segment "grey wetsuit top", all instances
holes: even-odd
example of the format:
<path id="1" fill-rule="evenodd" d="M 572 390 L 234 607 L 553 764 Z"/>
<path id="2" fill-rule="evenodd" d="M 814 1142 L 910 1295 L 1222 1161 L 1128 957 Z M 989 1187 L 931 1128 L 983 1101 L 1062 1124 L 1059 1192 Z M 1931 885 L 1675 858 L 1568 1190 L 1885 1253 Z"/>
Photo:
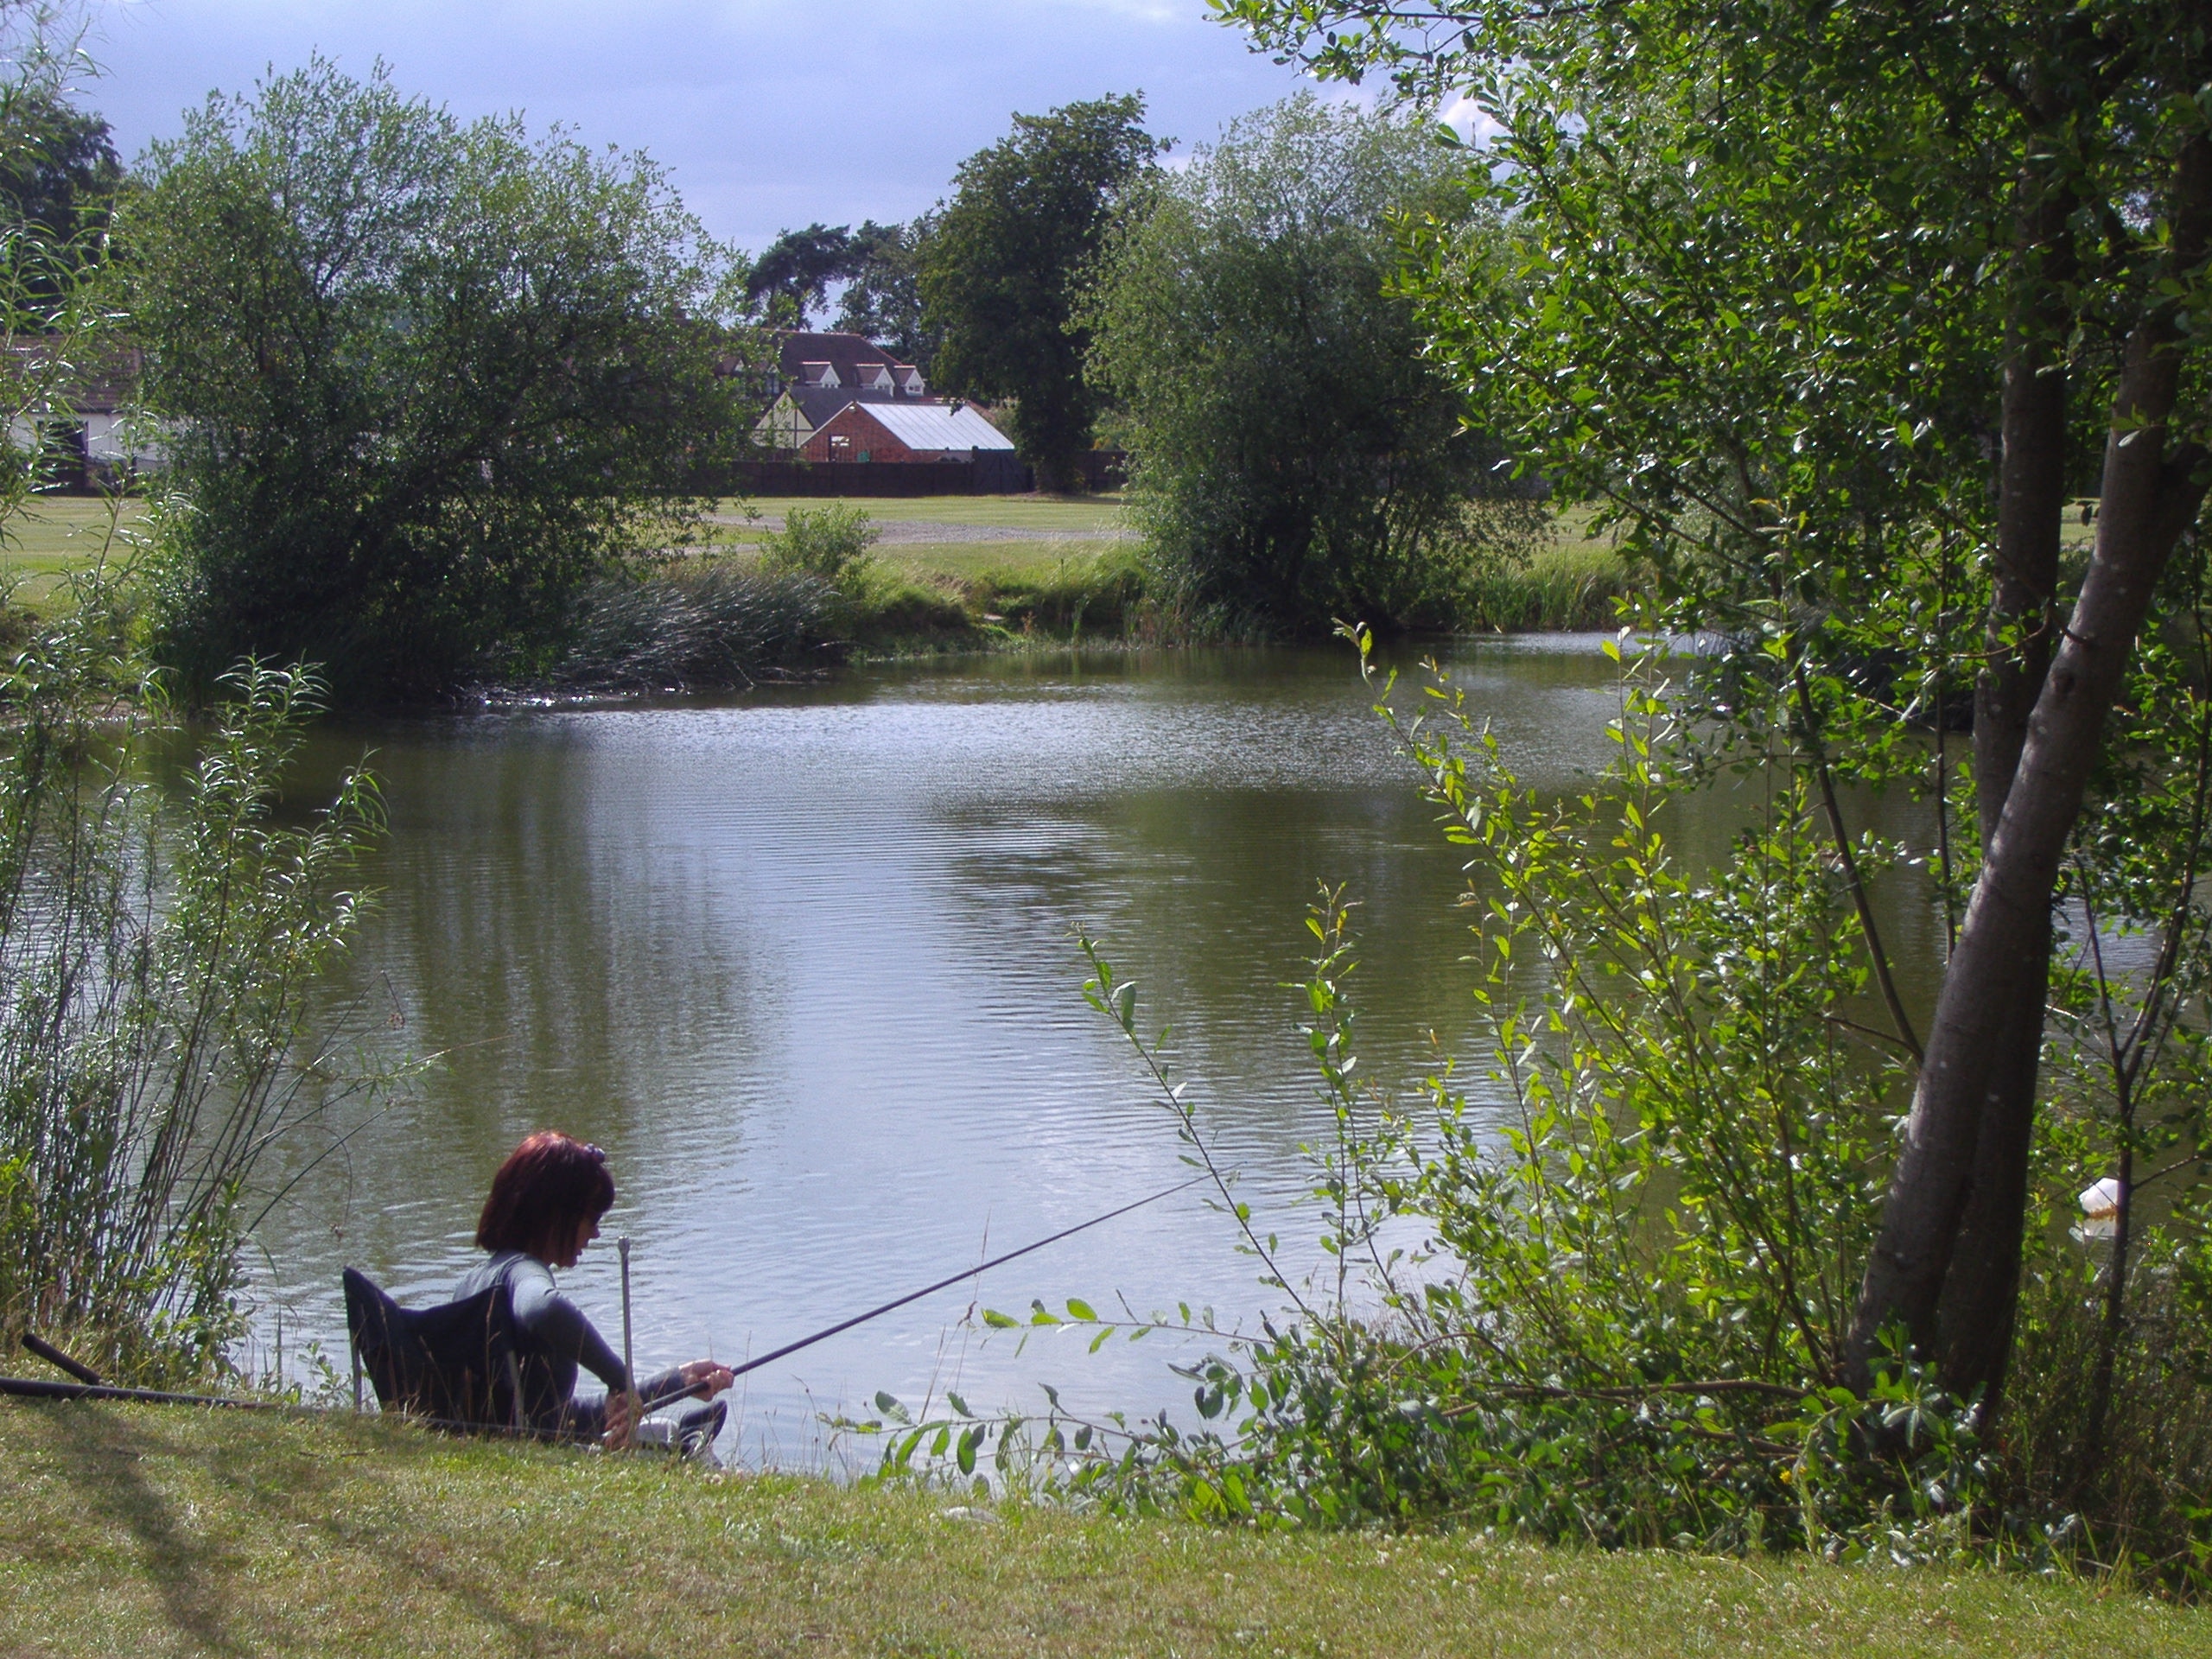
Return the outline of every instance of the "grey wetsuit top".
<path id="1" fill-rule="evenodd" d="M 507 1283 L 515 1325 L 524 1341 L 549 1364 L 556 1396 L 565 1401 L 572 1395 L 580 1364 L 598 1377 L 611 1393 L 621 1390 L 629 1382 L 622 1363 L 577 1306 L 559 1292 L 552 1270 L 543 1262 L 519 1250 L 496 1253 L 463 1275 L 452 1294 L 455 1301 L 479 1294 L 503 1280 Z M 682 1373 L 672 1370 L 646 1381 L 638 1391 L 647 1401 L 682 1389 Z"/>

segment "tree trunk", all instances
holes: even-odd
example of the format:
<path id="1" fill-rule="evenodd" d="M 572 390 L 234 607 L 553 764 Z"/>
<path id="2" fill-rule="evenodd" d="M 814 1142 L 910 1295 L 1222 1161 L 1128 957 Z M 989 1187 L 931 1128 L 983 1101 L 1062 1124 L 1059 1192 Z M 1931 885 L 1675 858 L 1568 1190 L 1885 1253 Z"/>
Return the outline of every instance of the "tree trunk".
<path id="1" fill-rule="evenodd" d="M 2075 274 L 2067 221 L 2076 203 L 2072 192 L 2032 174 L 2023 181 L 2016 255 L 2022 296 L 2011 327 L 2004 382 L 1996 568 L 1986 634 L 1986 665 L 1976 681 L 1974 761 L 1981 855 L 1989 857 L 2050 662 L 2064 505 L 2068 384 L 2063 355 L 2072 318 L 2063 289 Z M 1997 1039 L 1974 1136 L 1964 1214 L 1936 1312 L 1939 1363 L 1947 1385 L 1962 1397 L 1981 1389 L 1986 1419 L 1993 1414 L 2011 1344 L 2049 974 L 2051 929 L 2047 908 L 2022 954 L 2022 987 Z"/>
<path id="2" fill-rule="evenodd" d="M 1918 1353 L 1939 1356 L 1938 1312 L 1974 1191 L 1984 1114 L 2012 1122 L 1997 1093 L 2018 1074 L 2004 1063 L 2005 1037 L 2031 1018 L 2040 1029 L 2050 915 L 2056 880 L 2109 715 L 2168 555 L 2195 518 L 2205 492 L 2193 474 L 2205 457 L 2192 444 L 2169 459 L 2164 431 L 2176 402 L 2184 349 L 2173 303 L 2158 300 L 2131 331 L 2106 450 L 2096 541 L 2088 575 L 2028 723 L 2025 739 L 1948 971 L 1850 1337 L 1846 1380 L 1862 1389 L 1869 1382 L 1884 1328 L 1897 1322 Z M 2197 273 L 2212 213 L 2212 144 L 2201 136 L 2186 141 L 2177 169 L 2168 271 L 2186 280 Z M 1996 1349 L 2012 1317 L 2010 1297 L 1955 1304 L 1950 1347 L 1970 1356 Z M 2002 1217 L 2016 1237 L 2019 1217 Z"/>

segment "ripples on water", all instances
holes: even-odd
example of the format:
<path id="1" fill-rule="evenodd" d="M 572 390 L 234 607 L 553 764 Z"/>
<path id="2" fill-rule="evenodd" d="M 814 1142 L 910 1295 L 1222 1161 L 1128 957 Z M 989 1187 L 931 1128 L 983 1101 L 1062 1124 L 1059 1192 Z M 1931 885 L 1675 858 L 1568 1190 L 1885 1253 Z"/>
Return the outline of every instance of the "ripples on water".
<path id="1" fill-rule="evenodd" d="M 338 1268 L 360 1264 L 407 1300 L 439 1300 L 474 1255 L 468 1238 L 489 1173 L 523 1133 L 556 1126 L 608 1147 L 621 1193 L 605 1232 L 633 1236 L 639 1363 L 762 1351 L 884 1297 L 1180 1179 L 1179 1147 L 1115 1032 L 1084 1004 L 1071 928 L 1083 924 L 1140 983 L 1145 1024 L 1173 1023 L 1173 1049 L 1258 1211 L 1280 1212 L 1303 1181 L 1299 1145 L 1325 1123 L 1287 991 L 1310 941 L 1301 923 L 1316 880 L 1348 881 L 1369 947 L 1358 982 L 1370 1073 L 1415 1079 L 1433 1063 L 1427 1032 L 1475 1059 L 1456 860 L 1373 717 L 1345 653 L 1240 651 L 896 668 L 736 698 L 393 722 L 320 734 L 308 768 L 319 785 L 369 747 L 392 825 L 366 876 L 384 893 L 334 999 L 443 1065 L 309 1178 L 264 1230 L 289 1348 L 311 1335 L 343 1357 Z M 1188 1400 L 1165 1343 L 1112 1346 L 1091 1357 L 1067 1334 L 1018 1344 L 957 1329 L 969 1296 L 951 1291 L 749 1376 L 741 1403 L 743 1457 L 817 1458 L 816 1410 L 957 1385 L 971 1404 L 1035 1406 L 1046 1380 L 1076 1403 L 1148 1410 Z M 1225 1223 L 1191 1192 L 998 1271 L 976 1300 L 1012 1312 L 1072 1296 L 1147 1311 L 1184 1300 L 1248 1324 L 1272 1304 Z M 1454 671 L 1532 779 L 1557 786 L 1605 760 L 1612 671 L 1588 637 L 1465 647 Z M 620 1330 L 613 1250 L 602 1242 L 564 1282 L 607 1332 Z M 1277 1213 L 1302 1260 L 1313 1221 Z"/>

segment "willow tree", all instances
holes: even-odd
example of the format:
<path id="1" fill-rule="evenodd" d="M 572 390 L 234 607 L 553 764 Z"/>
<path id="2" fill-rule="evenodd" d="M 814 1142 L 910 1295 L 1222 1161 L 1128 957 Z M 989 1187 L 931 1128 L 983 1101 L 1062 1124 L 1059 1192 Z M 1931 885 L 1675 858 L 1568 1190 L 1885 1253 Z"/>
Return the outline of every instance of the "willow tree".
<path id="1" fill-rule="evenodd" d="M 739 385 L 715 372 L 722 340 L 715 321 L 724 261 L 647 157 L 592 150 L 562 135 L 534 139 L 512 118 L 465 123 L 375 76 L 358 82 L 321 60 L 263 85 L 251 99 L 213 99 L 143 158 L 142 184 L 118 222 L 133 333 L 145 350 L 144 403 L 164 423 L 175 511 L 164 513 L 153 605 L 156 651 L 191 683 L 204 689 L 240 654 L 321 663 L 340 702 L 430 695 L 470 677 L 532 672 L 556 652 L 582 587 L 632 553 L 681 542 L 690 480 L 737 443 Z"/>
<path id="2" fill-rule="evenodd" d="M 1329 76 L 1388 71 L 1411 93 L 1465 99 L 1495 136 L 1470 168 L 1505 199 L 1522 231 L 1520 270 L 1502 285 L 1433 237 L 1422 280 L 1433 317 L 1471 380 L 1498 387 L 1521 409 L 1523 440 L 1567 485 L 1610 503 L 1662 575 L 1676 614 L 1748 641 L 1745 678 L 1821 775 L 1893 776 L 1927 761 L 1901 734 L 1942 728 L 1972 687 L 1972 775 L 1942 781 L 1967 833 L 1936 855 L 1958 882 L 1939 995 L 1923 1036 L 1901 996 L 1870 907 L 1860 908 L 1891 1042 L 1910 1054 L 1911 1095 L 1840 1376 L 1864 1386 L 1887 1331 L 1899 1328 L 1961 1395 L 2000 1389 L 2011 1348 L 2053 969 L 2053 913 L 2083 859 L 2126 850 L 2099 835 L 2139 798 L 2177 800 L 2181 810 L 2137 829 L 2166 837 L 2131 899 L 2157 943 L 2137 1007 L 2111 1028 L 2112 1086 L 2125 1097 L 2187 988 L 2174 963 L 2201 943 L 2202 663 L 2189 664 L 2204 588 L 2193 547 L 2208 482 L 2204 305 L 2212 193 L 2212 6 L 2177 0 L 2094 0 L 2066 7 L 1761 0 L 1719 11 L 1668 0 L 1472 0 L 1412 7 L 1359 0 L 1212 0 L 1264 47 Z M 2077 493 L 2094 497 L 2094 537 L 2075 569 L 2064 557 L 2065 514 Z M 1855 834 L 1830 794 L 1839 865 L 1850 872 Z M 2164 664 L 2171 699 L 2139 679 Z M 2124 1136 L 2120 1237 L 2130 1224 Z"/>
<path id="3" fill-rule="evenodd" d="M 1304 94 L 1241 119 L 1182 168 L 1152 181 L 1109 238 L 1083 315 L 1092 336 L 1088 372 L 1116 401 L 1111 426 L 1135 458 L 1130 494 L 1156 575 L 1187 613 L 1240 629 L 1324 638 L 1336 618 L 1357 615 L 1380 628 L 1453 626 L 1466 611 L 1471 581 L 1484 566 L 1523 556 L 1542 525 L 1542 508 L 1514 496 L 1495 445 L 1467 425 L 1453 378 L 1429 357 L 1414 302 L 1396 290 L 1398 220 L 1423 213 L 1455 227 L 1470 216 L 1456 167 L 1426 122 L 1328 106 Z"/>

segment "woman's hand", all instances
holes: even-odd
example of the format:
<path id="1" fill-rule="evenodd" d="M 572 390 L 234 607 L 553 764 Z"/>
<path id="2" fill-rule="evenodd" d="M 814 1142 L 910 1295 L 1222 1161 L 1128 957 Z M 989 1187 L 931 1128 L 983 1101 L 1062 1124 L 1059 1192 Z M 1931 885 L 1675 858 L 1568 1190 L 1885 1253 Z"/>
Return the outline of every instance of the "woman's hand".
<path id="1" fill-rule="evenodd" d="M 610 1390 L 606 1398 L 602 1444 L 612 1451 L 626 1448 L 632 1443 L 632 1421 L 631 1412 L 631 1397 L 626 1391 Z"/>
<path id="2" fill-rule="evenodd" d="M 732 1387 L 735 1375 L 727 1367 L 716 1362 L 703 1359 L 688 1363 L 680 1368 L 680 1374 L 693 1396 L 702 1399 L 708 1399 Z"/>

